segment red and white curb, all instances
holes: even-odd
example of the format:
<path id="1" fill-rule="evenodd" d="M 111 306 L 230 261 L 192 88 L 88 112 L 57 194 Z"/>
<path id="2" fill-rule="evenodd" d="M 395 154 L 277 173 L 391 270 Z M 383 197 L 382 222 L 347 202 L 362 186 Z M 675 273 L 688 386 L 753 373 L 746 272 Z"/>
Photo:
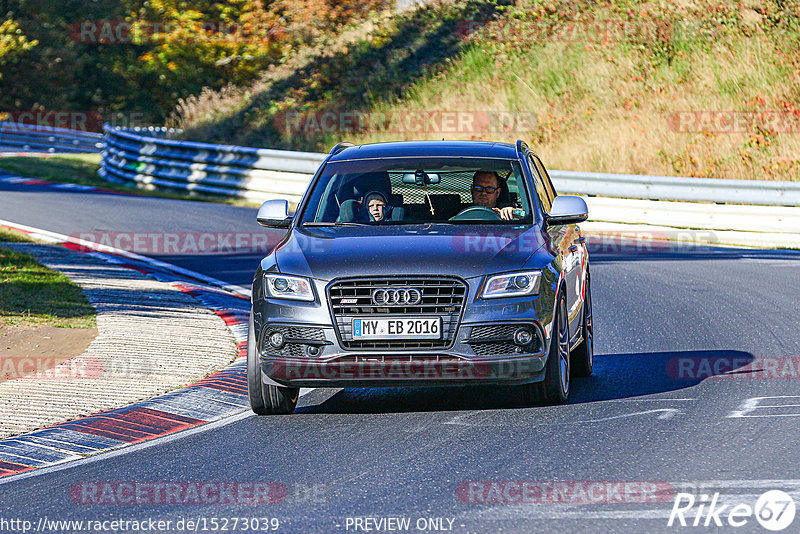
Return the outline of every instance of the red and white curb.
<path id="1" fill-rule="evenodd" d="M 249 290 L 143 256 L 40 229 L 0 220 L 0 225 L 26 233 L 38 239 L 94 256 L 115 264 L 130 268 L 173 286 L 190 295 L 222 318 L 234 334 L 239 352 L 235 361 L 223 369 L 185 388 L 122 408 L 112 410 L 56 425 L 19 436 L 0 440 L 0 478 L 66 463 L 151 440 L 236 416 L 243 416 L 249 409 L 246 378 L 246 343 L 250 304 Z M 57 187 L 72 184 L 53 184 Z M 72 189 L 86 187 L 72 185 Z M 10 177 L 0 177 L 7 182 Z"/>

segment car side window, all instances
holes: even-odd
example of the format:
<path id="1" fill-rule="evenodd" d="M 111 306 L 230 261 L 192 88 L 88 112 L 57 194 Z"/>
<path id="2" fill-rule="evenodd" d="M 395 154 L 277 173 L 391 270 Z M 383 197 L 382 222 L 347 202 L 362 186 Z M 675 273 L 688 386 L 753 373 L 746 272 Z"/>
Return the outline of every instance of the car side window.
<path id="1" fill-rule="evenodd" d="M 534 160 L 536 163 L 537 169 L 542 177 L 545 187 L 552 203 L 553 199 L 557 196 L 557 192 L 556 192 L 548 173 L 546 169 L 538 157 L 534 156 Z"/>
<path id="2" fill-rule="evenodd" d="M 538 196 L 544 213 L 549 213 L 552 203 L 543 184 L 543 179 L 538 170 L 535 162 L 530 153 L 527 157 L 528 163 L 534 183 L 535 190 L 537 195 Z"/>

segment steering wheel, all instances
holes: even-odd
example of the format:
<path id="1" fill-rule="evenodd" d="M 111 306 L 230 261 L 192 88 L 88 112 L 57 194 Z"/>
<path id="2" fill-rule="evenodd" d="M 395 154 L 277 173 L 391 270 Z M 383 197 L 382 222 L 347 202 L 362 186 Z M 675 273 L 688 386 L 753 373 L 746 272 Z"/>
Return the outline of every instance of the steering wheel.
<path id="1" fill-rule="evenodd" d="M 498 221 L 502 219 L 499 213 L 490 208 L 482 206 L 470 206 L 461 211 L 457 214 L 449 219 L 452 221 L 473 220 L 486 221 Z"/>

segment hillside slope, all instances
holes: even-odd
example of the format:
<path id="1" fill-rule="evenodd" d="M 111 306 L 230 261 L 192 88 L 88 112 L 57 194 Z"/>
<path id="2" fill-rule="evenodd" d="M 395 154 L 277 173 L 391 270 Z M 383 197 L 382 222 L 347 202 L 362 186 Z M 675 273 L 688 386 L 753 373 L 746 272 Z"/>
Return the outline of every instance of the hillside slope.
<path id="1" fill-rule="evenodd" d="M 521 137 L 533 145 L 550 167 L 561 169 L 731 178 L 800 180 L 800 1 L 758 1 L 600 2 L 521 0 L 516 2 L 461 0 L 430 4 L 410 13 L 377 16 L 359 33 L 296 56 L 294 60 L 268 72 L 248 90 L 209 91 L 179 107 L 171 122 L 185 129 L 187 138 L 248 145 L 323 151 L 342 139 L 360 142 L 443 137 L 511 141 Z"/>

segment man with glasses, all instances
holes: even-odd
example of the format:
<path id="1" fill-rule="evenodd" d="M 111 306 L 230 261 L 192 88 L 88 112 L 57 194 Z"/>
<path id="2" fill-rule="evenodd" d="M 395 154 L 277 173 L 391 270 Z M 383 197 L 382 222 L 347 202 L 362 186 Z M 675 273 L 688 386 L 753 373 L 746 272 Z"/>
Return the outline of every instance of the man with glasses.
<path id="1" fill-rule="evenodd" d="M 492 209 L 498 213 L 503 220 L 511 220 L 517 218 L 514 213 L 515 208 L 511 206 L 499 207 L 497 205 L 500 194 L 500 179 L 497 173 L 492 171 L 479 171 L 474 174 L 471 190 L 474 205 Z"/>

